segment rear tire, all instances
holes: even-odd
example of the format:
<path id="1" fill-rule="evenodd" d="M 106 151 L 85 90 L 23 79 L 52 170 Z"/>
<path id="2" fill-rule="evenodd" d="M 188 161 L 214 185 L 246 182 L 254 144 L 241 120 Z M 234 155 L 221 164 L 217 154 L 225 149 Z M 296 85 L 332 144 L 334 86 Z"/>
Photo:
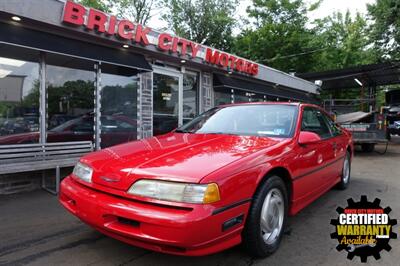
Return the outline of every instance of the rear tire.
<path id="1" fill-rule="evenodd" d="M 350 182 L 351 170 L 351 156 L 349 151 L 347 151 L 344 159 L 342 171 L 341 179 L 340 183 L 338 183 L 337 187 L 342 190 L 345 190 L 348 186 Z"/>
<path id="2" fill-rule="evenodd" d="M 363 143 L 362 145 L 361 143 L 361 148 L 363 152 L 367 152 L 368 153 L 373 152 L 375 148 L 375 144 L 373 143 Z"/>
<path id="3" fill-rule="evenodd" d="M 266 257 L 274 253 L 278 248 L 282 238 L 287 221 L 288 205 L 288 199 L 286 186 L 281 178 L 277 176 L 269 176 L 265 181 L 258 189 L 254 196 L 253 201 L 248 214 L 245 227 L 242 234 L 243 244 L 244 247 L 249 254 L 255 257 Z"/>

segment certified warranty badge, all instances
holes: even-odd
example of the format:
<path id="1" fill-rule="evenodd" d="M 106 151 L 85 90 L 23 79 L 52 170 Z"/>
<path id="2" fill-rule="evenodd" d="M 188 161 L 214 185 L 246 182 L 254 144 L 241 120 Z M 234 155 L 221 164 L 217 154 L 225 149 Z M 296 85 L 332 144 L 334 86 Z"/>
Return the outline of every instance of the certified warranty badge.
<path id="1" fill-rule="evenodd" d="M 351 198 L 347 200 L 348 206 L 345 208 L 338 207 L 337 211 L 339 215 L 338 219 L 332 219 L 331 223 L 335 228 L 335 232 L 331 233 L 331 238 L 338 240 L 337 250 L 340 251 L 344 250 L 348 252 L 347 259 L 352 260 L 356 256 L 360 257 L 362 262 L 367 262 L 368 256 L 373 256 L 376 260 L 380 259 L 380 253 L 382 250 L 391 251 L 391 246 L 389 245 L 390 239 L 397 239 L 397 234 L 393 232 L 393 226 L 397 224 L 397 220 L 390 218 L 389 214 L 391 211 L 391 207 L 382 208 L 380 205 L 380 199 L 376 198 L 373 202 L 369 202 L 366 196 L 362 195 L 360 201 L 356 202 Z"/>

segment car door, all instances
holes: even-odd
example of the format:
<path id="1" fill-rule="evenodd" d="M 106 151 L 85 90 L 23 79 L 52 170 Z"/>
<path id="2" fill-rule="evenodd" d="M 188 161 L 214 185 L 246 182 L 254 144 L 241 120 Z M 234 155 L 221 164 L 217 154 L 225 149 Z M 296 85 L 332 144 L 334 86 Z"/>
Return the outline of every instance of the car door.
<path id="1" fill-rule="evenodd" d="M 344 135 L 341 129 L 335 123 L 327 114 L 323 113 L 323 116 L 326 121 L 328 125 L 332 135 L 331 142 L 333 150 L 333 159 L 332 163 L 333 175 L 333 181 L 337 181 L 337 177 L 341 176 L 342 173 L 343 163 L 346 154 L 347 148 L 347 143 L 348 145 L 347 139 Z"/>
<path id="2" fill-rule="evenodd" d="M 315 143 L 299 146 L 296 164 L 295 185 L 297 190 L 296 197 L 304 201 L 305 205 L 310 202 L 324 192 L 331 181 L 333 174 L 333 169 L 331 165 L 334 155 L 333 147 L 331 142 L 332 136 L 331 132 L 326 121 L 324 120 L 322 112 L 316 108 L 307 106 L 303 108 L 301 124 L 301 131 L 307 131 L 316 133 L 322 139 Z"/>

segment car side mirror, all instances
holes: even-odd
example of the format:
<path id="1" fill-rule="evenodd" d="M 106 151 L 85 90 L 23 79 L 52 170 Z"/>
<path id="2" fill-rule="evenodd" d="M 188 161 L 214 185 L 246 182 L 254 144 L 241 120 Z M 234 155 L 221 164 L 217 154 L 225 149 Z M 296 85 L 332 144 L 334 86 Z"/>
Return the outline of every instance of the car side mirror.
<path id="1" fill-rule="evenodd" d="M 316 143 L 320 141 L 321 139 L 319 135 L 313 132 L 307 131 L 301 131 L 299 136 L 298 143 L 301 145 L 306 145 Z"/>

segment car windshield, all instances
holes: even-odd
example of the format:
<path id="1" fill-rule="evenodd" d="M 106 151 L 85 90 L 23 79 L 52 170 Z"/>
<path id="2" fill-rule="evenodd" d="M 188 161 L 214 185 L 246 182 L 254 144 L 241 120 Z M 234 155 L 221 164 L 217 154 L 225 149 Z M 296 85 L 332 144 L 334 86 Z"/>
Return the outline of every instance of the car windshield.
<path id="1" fill-rule="evenodd" d="M 214 108 L 202 114 L 186 124 L 177 129 L 175 132 L 188 133 L 217 134 L 252 135 L 260 136 L 283 137 L 291 137 L 293 134 L 298 110 L 297 106 L 292 105 L 264 104 L 258 104 L 256 105 L 240 105 L 226 106 Z"/>
<path id="2" fill-rule="evenodd" d="M 49 131 L 56 132 L 61 132 L 63 131 L 69 127 L 75 124 L 81 123 L 82 117 L 78 117 L 78 118 L 73 119 L 66 122 L 54 128 L 49 130 Z"/>

